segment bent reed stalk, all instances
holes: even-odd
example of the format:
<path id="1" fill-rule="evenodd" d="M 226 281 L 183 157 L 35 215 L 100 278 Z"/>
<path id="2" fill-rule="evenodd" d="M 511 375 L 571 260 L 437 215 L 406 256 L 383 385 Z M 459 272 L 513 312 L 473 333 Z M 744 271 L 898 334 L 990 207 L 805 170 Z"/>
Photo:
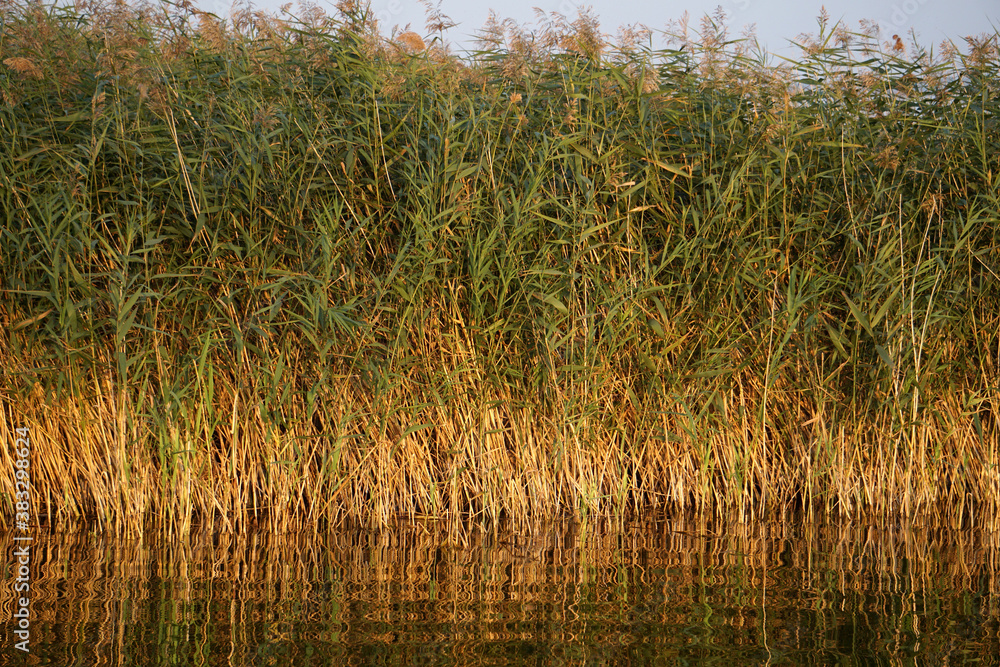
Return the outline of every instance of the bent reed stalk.
<path id="1" fill-rule="evenodd" d="M 929 516 L 955 524 L 1000 515 L 998 364 L 1000 360 L 1000 145 L 997 34 L 968 40 L 967 49 L 907 52 L 873 34 L 821 24 L 796 63 L 776 68 L 726 36 L 720 17 L 705 20 L 697 43 L 680 34 L 684 50 L 641 47 L 635 31 L 609 46 L 592 17 L 556 18 L 539 32 L 493 21 L 482 33 L 483 50 L 460 60 L 435 41 L 382 39 L 369 11 L 344 2 L 335 18 L 311 8 L 295 21 L 242 10 L 226 23 L 187 4 L 50 6 L 0 2 L 1 264 L 0 353 L 4 443 L 20 425 L 32 429 L 36 494 L 44 518 L 56 522 L 84 517 L 109 530 L 138 531 L 153 524 L 184 533 L 195 523 L 235 531 L 262 517 L 278 529 L 351 520 L 382 526 L 399 517 L 447 517 L 526 525 L 546 515 L 619 516 L 692 510 L 746 520 L 793 510 L 847 516 Z M 0 473 L 8 526 L 13 515 L 13 448 L 2 447 Z"/>

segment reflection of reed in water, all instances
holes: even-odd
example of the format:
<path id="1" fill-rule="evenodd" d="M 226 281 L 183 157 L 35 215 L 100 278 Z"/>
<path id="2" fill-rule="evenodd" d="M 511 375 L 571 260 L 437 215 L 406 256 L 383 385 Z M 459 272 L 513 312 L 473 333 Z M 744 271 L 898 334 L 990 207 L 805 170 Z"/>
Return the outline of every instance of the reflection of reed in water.
<path id="1" fill-rule="evenodd" d="M 642 524 L 618 530 L 595 524 L 584 534 L 574 525 L 550 525 L 513 541 L 467 529 L 459 542 L 433 527 L 410 525 L 387 531 L 238 537 L 195 533 L 190 542 L 130 542 L 83 535 L 43 536 L 36 543 L 38 570 L 32 581 L 33 632 L 62 639 L 51 659 L 66 665 L 78 654 L 94 665 L 116 664 L 122 654 L 195 656 L 200 649 L 226 656 L 231 664 L 249 664 L 263 652 L 281 646 L 290 665 L 303 660 L 306 645 L 323 655 L 360 655 L 366 646 L 392 647 L 402 655 L 432 644 L 455 660 L 472 659 L 493 647 L 518 645 L 522 650 L 563 650 L 572 644 L 588 655 L 625 656 L 628 650 L 684 651 L 679 639 L 757 646 L 765 635 L 770 649 L 788 657 L 826 649 L 848 635 L 861 645 L 910 651 L 937 661 L 971 646 L 983 656 L 1000 655 L 996 630 L 1000 625 L 1000 592 L 997 536 L 981 531 L 914 526 L 760 525 L 709 525 L 679 519 L 667 524 Z M 0 606 L 10 610 L 12 590 L 0 588 Z M 82 635 L 66 632 L 72 626 L 91 629 Z"/>
<path id="2" fill-rule="evenodd" d="M 508 549 L 514 558 L 527 561 L 543 561 L 549 554 L 560 555 L 567 549 L 562 548 L 560 537 L 565 536 L 572 536 L 575 532 L 572 526 L 560 526 L 548 524 L 524 535 L 516 535 L 500 543 Z"/>

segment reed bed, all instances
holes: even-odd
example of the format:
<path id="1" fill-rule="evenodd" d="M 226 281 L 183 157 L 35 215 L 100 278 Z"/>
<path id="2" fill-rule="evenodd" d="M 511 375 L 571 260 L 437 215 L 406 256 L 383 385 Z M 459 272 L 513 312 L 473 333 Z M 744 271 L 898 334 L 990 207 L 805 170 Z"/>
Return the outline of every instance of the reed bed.
<path id="1" fill-rule="evenodd" d="M 370 526 L 418 516 L 523 526 L 566 512 L 579 518 L 690 511 L 747 521 L 790 512 L 884 518 L 927 516 L 957 525 L 1000 514 L 1000 281 L 1000 96 L 996 33 L 932 50 L 821 20 L 796 61 L 773 66 L 747 41 L 731 41 L 720 16 L 706 18 L 695 37 L 676 26 L 672 48 L 657 48 L 640 28 L 607 38 L 592 16 L 550 17 L 537 30 L 494 20 L 482 30 L 482 51 L 460 59 L 441 40 L 447 17 L 432 15 L 426 40 L 413 32 L 383 38 L 368 9 L 345 1 L 334 17 L 308 6 L 283 18 L 243 9 L 226 22 L 187 4 L 83 3 L 74 8 L 0 1 L 0 216 L 1 439 L 12 444 L 15 427 L 31 428 L 35 495 L 41 518 L 56 523 L 84 518 L 107 530 L 187 532 L 194 523 L 237 531 L 264 517 L 277 530 L 355 520 Z M 13 447 L 2 447 L 0 463 L 5 525 L 13 517 Z"/>

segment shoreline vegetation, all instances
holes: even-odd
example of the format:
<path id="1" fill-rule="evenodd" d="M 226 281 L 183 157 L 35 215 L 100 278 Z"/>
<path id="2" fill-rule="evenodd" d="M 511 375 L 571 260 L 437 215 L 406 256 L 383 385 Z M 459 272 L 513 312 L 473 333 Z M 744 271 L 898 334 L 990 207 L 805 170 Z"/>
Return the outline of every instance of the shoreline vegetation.
<path id="1" fill-rule="evenodd" d="M 996 33 L 929 50 L 862 26 L 856 33 L 821 19 L 797 60 L 771 66 L 748 40 L 731 40 L 719 14 L 658 50 L 640 28 L 605 37 L 592 16 L 548 17 L 537 30 L 495 20 L 482 30 L 482 51 L 459 59 L 442 46 L 448 19 L 431 10 L 427 33 L 381 36 L 367 8 L 343 1 L 333 17 L 306 5 L 293 21 L 242 9 L 224 22 L 187 4 L 81 4 L 74 8 L 0 1 L 0 211 L 0 369 L 0 489 L 8 529 L 14 516 L 14 428 L 31 429 L 34 516 L 53 524 L 85 520 L 105 530 L 186 532 L 196 525 L 234 532 L 264 519 L 276 530 L 349 521 L 377 527 L 416 517 L 528 526 L 545 517 L 632 517 L 694 512 L 740 521 L 787 515 L 931 519 L 944 525 L 995 524 L 1000 514 L 1000 70 Z"/>

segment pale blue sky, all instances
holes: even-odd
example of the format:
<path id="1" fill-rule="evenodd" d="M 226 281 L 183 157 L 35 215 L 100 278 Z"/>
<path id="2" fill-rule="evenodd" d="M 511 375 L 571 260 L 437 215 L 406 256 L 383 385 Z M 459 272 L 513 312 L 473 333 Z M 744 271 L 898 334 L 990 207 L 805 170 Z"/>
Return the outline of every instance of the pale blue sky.
<path id="1" fill-rule="evenodd" d="M 521 23 L 534 22 L 534 6 L 546 12 L 557 12 L 573 18 L 580 7 L 591 6 L 599 18 L 603 32 L 614 34 L 620 25 L 641 22 L 655 30 L 663 30 L 670 21 L 681 18 L 685 11 L 690 13 L 692 27 L 696 28 L 701 17 L 721 6 L 728 16 L 732 36 L 739 36 L 744 25 L 755 24 L 760 41 L 772 52 L 787 53 L 787 41 L 804 32 L 815 32 L 821 7 L 825 5 L 832 23 L 842 19 L 850 29 L 857 29 L 860 18 L 880 22 L 885 40 L 895 33 L 901 35 L 908 44 L 910 30 L 916 31 L 918 41 L 924 45 L 936 45 L 949 37 L 964 50 L 963 36 L 995 31 L 1000 25 L 1000 0 L 843 0 L 836 2 L 825 0 L 678 0 L 657 1 L 597 0 L 578 3 L 571 0 L 513 0 L 477 2 L 468 0 L 440 0 L 441 10 L 459 24 L 448 33 L 449 42 L 460 48 L 471 46 L 472 36 L 483 26 L 492 7 L 500 18 L 512 18 Z M 388 34 L 394 25 L 404 26 L 409 22 L 415 32 L 426 36 L 424 7 L 414 0 L 372 0 L 371 6 L 379 20 L 382 33 Z M 227 14 L 232 0 L 196 0 L 201 8 L 223 16 Z M 254 0 L 254 7 L 274 12 L 288 0 Z M 328 0 L 312 0 L 315 4 L 333 13 L 332 1 Z"/>

